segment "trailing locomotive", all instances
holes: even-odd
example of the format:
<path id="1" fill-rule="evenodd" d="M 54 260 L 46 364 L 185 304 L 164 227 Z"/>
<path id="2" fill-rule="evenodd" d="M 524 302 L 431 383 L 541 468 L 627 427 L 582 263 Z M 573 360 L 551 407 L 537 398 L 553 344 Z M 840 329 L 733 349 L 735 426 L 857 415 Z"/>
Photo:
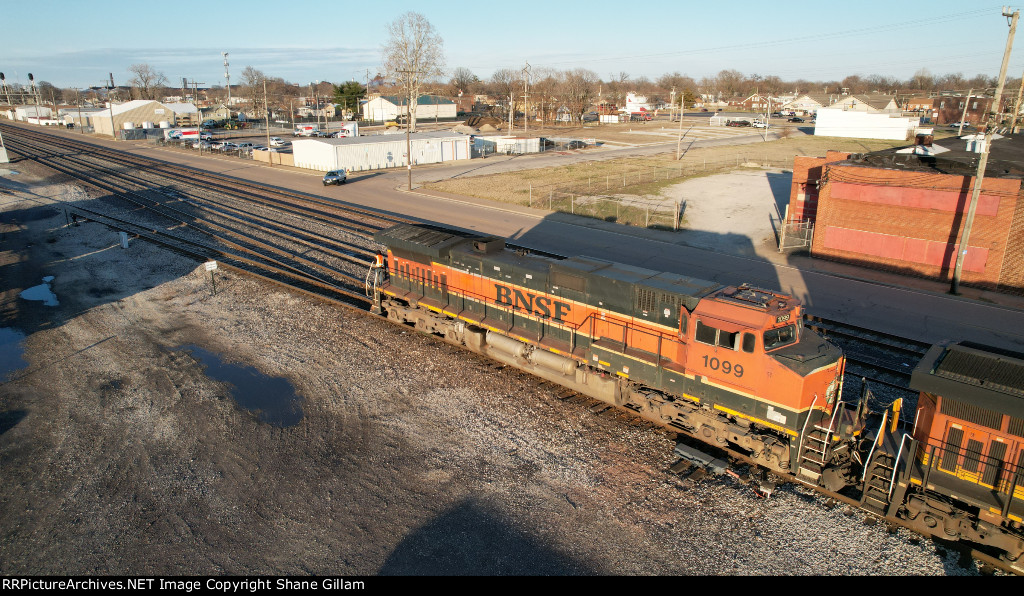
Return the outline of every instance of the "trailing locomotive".
<path id="1" fill-rule="evenodd" d="M 868 391 L 849 404 L 843 402 L 844 358 L 840 349 L 804 327 L 799 299 L 748 285 L 732 286 L 585 257 L 559 258 L 509 249 L 502 238 L 483 237 L 425 225 L 397 225 L 374 235 L 388 249 L 387 276 L 367 280 L 376 313 L 607 403 L 745 457 L 760 468 L 857 501 L 866 510 L 929 534 L 995 547 L 1007 559 L 1016 560 L 1024 550 L 1021 527 L 1023 440 L 1024 360 L 997 390 L 989 386 L 972 389 L 998 393 L 1017 382 L 1016 402 L 1001 394 L 990 394 L 982 411 L 965 407 L 950 384 L 955 377 L 914 372 L 922 397 L 912 433 L 897 425 L 900 401 L 880 416 L 868 413 Z M 978 445 L 988 445 L 984 460 Z"/>

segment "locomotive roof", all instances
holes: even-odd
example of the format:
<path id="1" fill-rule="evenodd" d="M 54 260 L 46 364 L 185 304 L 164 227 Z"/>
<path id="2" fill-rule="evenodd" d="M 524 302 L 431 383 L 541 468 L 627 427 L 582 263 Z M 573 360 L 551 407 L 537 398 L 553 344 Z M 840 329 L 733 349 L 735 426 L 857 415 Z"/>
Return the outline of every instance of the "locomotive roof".
<path id="1" fill-rule="evenodd" d="M 374 234 L 374 240 L 390 247 L 425 253 L 435 258 L 447 253 L 447 249 L 468 239 L 476 236 L 455 230 L 422 224 L 398 224 L 387 229 L 379 231 Z"/>
<path id="2" fill-rule="evenodd" d="M 1024 417 L 1024 354 L 1005 351 L 966 342 L 933 346 L 913 371 L 910 385 L 913 389 L 972 403 L 979 406 L 1017 417 Z"/>

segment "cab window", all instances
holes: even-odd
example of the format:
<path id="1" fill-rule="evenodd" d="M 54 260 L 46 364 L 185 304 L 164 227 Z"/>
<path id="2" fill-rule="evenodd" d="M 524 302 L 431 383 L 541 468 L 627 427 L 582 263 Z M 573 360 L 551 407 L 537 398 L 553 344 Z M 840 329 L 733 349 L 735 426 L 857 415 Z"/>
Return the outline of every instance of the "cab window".
<path id="1" fill-rule="evenodd" d="M 695 339 L 699 342 L 711 345 L 716 345 L 717 332 L 716 328 L 705 325 L 702 321 L 698 320 L 697 323 Z"/>
<path id="2" fill-rule="evenodd" d="M 739 333 L 731 333 L 723 330 L 719 330 L 718 335 L 718 346 L 734 350 L 737 348 L 738 343 Z"/>
<path id="3" fill-rule="evenodd" d="M 698 319 L 696 326 L 695 338 L 697 342 L 720 347 L 732 350 L 739 350 L 740 338 L 743 332 L 730 332 L 707 325 Z"/>
<path id="4" fill-rule="evenodd" d="M 796 342 L 797 336 L 795 324 L 768 330 L 764 332 L 764 344 L 765 350 L 770 350 L 782 347 Z"/>
<path id="5" fill-rule="evenodd" d="M 743 335 L 743 342 L 742 347 L 744 352 L 749 353 L 753 353 L 755 350 L 755 343 L 756 339 L 753 333 L 745 332 Z"/>

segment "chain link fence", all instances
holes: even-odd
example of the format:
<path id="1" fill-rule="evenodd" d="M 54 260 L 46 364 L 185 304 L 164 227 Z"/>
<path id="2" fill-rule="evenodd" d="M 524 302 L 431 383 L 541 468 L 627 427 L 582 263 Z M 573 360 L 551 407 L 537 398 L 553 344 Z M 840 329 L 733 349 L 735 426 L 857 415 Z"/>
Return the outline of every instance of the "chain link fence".
<path id="1" fill-rule="evenodd" d="M 625 164 L 617 171 L 579 177 L 574 181 L 543 185 L 530 185 L 516 194 L 526 195 L 529 206 L 591 217 L 631 225 L 678 230 L 684 202 L 656 197 L 662 187 L 678 183 L 692 177 L 729 171 L 739 167 L 792 168 L 792 159 L 775 159 L 750 153 L 741 153 L 732 158 L 709 161 L 705 159 L 680 160 L 676 165 L 649 165 L 638 162 Z"/>

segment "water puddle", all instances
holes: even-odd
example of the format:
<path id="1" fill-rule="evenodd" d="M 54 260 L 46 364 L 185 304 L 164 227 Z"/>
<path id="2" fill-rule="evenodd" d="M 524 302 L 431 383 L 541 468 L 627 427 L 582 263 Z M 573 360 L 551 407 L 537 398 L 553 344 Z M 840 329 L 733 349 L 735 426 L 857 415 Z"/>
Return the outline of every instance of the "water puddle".
<path id="1" fill-rule="evenodd" d="M 42 301 L 44 305 L 53 307 L 60 306 L 56 296 L 51 289 L 51 284 L 55 276 L 47 276 L 43 278 L 43 284 L 26 289 L 19 294 L 20 297 L 27 300 Z"/>
<path id="2" fill-rule="evenodd" d="M 0 328 L 0 381 L 6 380 L 12 372 L 27 367 L 28 363 L 22 357 L 24 350 L 22 342 L 25 338 L 24 334 L 14 329 L 8 328 Z"/>
<path id="3" fill-rule="evenodd" d="M 257 414 L 259 420 L 277 427 L 288 427 L 297 424 L 303 417 L 302 404 L 303 398 L 295 393 L 294 387 L 286 379 L 267 376 L 250 366 L 224 363 L 219 355 L 194 345 L 188 345 L 178 349 L 191 353 L 206 369 L 207 376 L 215 380 L 228 383 L 232 386 L 231 396 L 239 405 Z"/>

